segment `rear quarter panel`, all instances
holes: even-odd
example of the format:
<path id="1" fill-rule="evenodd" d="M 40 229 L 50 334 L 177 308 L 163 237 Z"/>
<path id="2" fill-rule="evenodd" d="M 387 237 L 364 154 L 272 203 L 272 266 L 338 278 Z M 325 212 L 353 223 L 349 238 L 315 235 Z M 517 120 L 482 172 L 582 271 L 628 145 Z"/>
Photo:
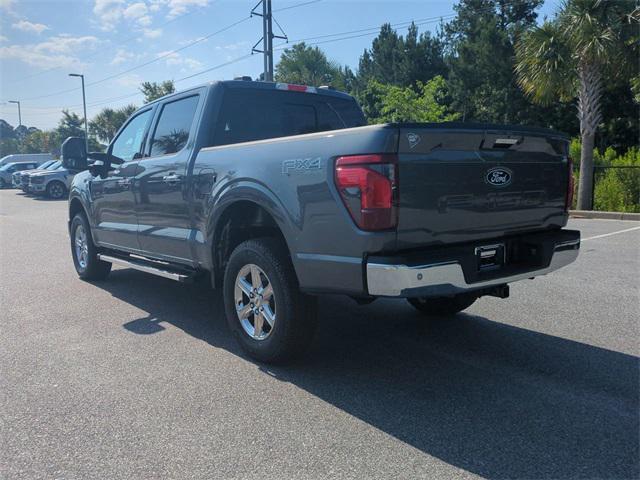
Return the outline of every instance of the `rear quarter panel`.
<path id="1" fill-rule="evenodd" d="M 205 265 L 210 264 L 215 226 L 227 207 L 240 200 L 248 200 L 265 208 L 272 216 L 284 234 L 301 287 L 308 291 L 339 291 L 357 294 L 364 292 L 362 269 L 363 252 L 383 252 L 395 249 L 396 235 L 394 231 L 377 233 L 363 232 L 356 228 L 336 192 L 333 179 L 335 158 L 341 155 L 350 154 L 394 152 L 397 146 L 396 130 L 378 126 L 372 126 L 326 132 L 201 149 L 196 159 L 193 171 L 195 176 L 200 172 L 215 172 L 216 183 L 206 201 L 196 202 L 194 213 L 195 226 L 205 240 L 201 246 L 200 261 Z"/>

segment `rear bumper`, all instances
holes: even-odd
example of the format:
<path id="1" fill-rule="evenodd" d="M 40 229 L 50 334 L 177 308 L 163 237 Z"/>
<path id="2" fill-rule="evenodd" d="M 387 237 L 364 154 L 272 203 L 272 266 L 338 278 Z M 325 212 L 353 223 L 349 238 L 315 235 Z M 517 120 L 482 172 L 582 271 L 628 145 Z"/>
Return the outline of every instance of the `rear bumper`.
<path id="1" fill-rule="evenodd" d="M 405 297 L 443 296 L 484 289 L 546 274 L 568 265 L 577 259 L 580 246 L 580 231 L 559 230 L 513 238 L 503 240 L 509 249 L 518 249 L 519 255 L 512 264 L 507 264 L 499 270 L 484 274 L 476 272 L 475 264 L 474 248 L 479 245 L 466 245 L 439 249 L 426 253 L 409 255 L 401 258 L 387 257 L 370 257 L 366 264 L 367 291 L 371 296 Z"/>

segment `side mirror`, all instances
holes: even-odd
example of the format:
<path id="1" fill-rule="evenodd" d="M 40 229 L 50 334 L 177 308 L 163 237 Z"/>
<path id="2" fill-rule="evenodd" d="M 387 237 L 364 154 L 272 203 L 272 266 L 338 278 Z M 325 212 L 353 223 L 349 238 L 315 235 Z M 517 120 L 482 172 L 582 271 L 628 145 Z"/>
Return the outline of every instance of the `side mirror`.
<path id="1" fill-rule="evenodd" d="M 124 161 L 118 157 L 114 156 L 109 153 L 97 152 L 90 152 L 88 155 L 88 159 L 93 161 L 88 166 L 90 172 L 95 176 L 105 177 L 110 169 L 111 170 L 113 165 L 118 165 L 124 163 Z"/>
<path id="2" fill-rule="evenodd" d="M 88 168 L 87 156 L 85 140 L 80 137 L 68 137 L 64 142 L 61 149 L 62 161 L 63 166 L 69 170 L 82 171 Z"/>

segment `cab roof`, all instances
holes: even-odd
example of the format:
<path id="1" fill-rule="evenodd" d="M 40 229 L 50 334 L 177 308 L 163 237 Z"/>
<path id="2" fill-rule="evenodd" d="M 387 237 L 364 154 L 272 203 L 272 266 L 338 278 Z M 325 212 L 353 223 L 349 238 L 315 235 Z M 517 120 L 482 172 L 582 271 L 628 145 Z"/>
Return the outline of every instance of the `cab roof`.
<path id="1" fill-rule="evenodd" d="M 349 100 L 353 99 L 352 96 L 344 92 L 332 89 L 328 87 L 318 87 L 277 82 L 252 81 L 244 80 L 226 80 L 222 81 L 213 81 L 198 85 L 166 95 L 146 104 L 152 105 L 158 102 L 162 102 L 174 96 L 181 95 L 187 92 L 205 88 L 211 89 L 220 86 L 227 88 L 242 88 L 249 89 L 272 90 L 291 91 L 303 93 L 316 94 Z"/>

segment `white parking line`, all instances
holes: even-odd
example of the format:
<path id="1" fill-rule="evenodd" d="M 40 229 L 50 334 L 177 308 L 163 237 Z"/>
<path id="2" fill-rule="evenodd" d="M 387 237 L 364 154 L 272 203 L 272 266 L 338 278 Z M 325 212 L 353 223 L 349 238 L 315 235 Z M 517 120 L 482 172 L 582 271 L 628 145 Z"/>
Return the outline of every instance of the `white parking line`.
<path id="1" fill-rule="evenodd" d="M 600 235 L 589 237 L 582 239 L 581 238 L 581 242 L 606 237 L 623 233 L 631 231 L 639 230 L 640 226 L 636 227 L 634 227 L 618 231 Z"/>

